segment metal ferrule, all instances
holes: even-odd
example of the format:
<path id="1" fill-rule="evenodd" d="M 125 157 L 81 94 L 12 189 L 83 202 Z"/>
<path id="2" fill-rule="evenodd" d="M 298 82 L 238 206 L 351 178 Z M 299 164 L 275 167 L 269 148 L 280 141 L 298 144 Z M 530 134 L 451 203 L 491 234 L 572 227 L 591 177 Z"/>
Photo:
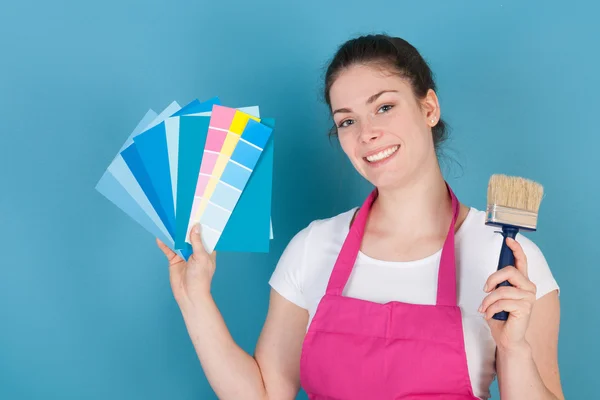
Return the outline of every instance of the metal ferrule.
<path id="1" fill-rule="evenodd" d="M 538 213 L 528 211 L 492 204 L 487 206 L 486 215 L 486 224 L 488 225 L 503 226 L 508 225 L 527 230 L 536 231 L 537 225 Z"/>

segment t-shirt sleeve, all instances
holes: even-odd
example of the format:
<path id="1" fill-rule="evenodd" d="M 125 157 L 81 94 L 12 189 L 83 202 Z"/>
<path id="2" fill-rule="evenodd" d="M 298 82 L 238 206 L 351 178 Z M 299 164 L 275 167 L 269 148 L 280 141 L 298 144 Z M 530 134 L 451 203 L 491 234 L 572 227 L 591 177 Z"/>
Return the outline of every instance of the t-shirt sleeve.
<path id="1" fill-rule="evenodd" d="M 557 290 L 560 292 L 559 286 L 552 273 L 549 265 L 541 249 L 531 240 L 524 236 L 520 235 L 516 238 L 522 246 L 527 258 L 528 270 L 529 279 L 536 285 L 537 291 L 536 297 L 539 299 L 553 290 Z"/>
<path id="2" fill-rule="evenodd" d="M 307 309 L 307 305 L 303 293 L 303 285 L 305 273 L 307 243 L 310 230 L 310 225 L 295 235 L 286 247 L 279 260 L 269 281 L 270 286 L 282 296 L 291 302 L 302 308 Z"/>

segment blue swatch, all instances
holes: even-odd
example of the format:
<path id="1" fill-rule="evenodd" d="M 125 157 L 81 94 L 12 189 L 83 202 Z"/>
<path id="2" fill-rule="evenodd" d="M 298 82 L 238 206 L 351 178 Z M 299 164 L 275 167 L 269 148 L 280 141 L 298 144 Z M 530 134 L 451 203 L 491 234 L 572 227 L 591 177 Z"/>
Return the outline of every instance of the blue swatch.
<path id="1" fill-rule="evenodd" d="M 163 208 L 161 204 L 157 193 L 153 186 L 149 175 L 136 148 L 136 144 L 135 142 L 120 153 L 138 183 L 144 192 L 159 217 L 172 237 L 174 233 L 174 228 L 170 223 L 167 213 Z"/>
<path id="2" fill-rule="evenodd" d="M 253 169 L 261 155 L 261 150 L 246 143 L 240 140 L 236 146 L 230 159 L 251 169 Z M 229 165 L 226 167 L 229 168 Z"/>
<path id="3" fill-rule="evenodd" d="M 165 124 L 161 123 L 135 137 L 134 140 L 137 152 L 144 165 L 145 169 L 158 200 L 168 222 L 169 232 L 174 233 L 175 221 L 175 215 L 172 191 L 167 143 L 166 139 Z"/>

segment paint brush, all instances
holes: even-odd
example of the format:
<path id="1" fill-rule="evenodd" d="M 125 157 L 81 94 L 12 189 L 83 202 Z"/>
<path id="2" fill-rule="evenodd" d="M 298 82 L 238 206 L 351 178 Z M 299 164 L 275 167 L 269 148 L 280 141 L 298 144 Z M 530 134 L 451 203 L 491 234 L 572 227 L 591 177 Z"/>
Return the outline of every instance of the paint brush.
<path id="1" fill-rule="evenodd" d="M 525 178 L 500 174 L 491 175 L 488 186 L 486 218 L 485 224 L 502 228 L 501 232 L 504 238 L 498 262 L 498 270 L 508 266 L 515 266 L 515 260 L 513 252 L 506 243 L 507 238 L 515 239 L 519 231 L 537 231 L 538 213 L 544 192 L 541 184 Z M 504 321 L 508 319 L 509 313 L 504 310 L 493 315 L 493 319 Z M 510 282 L 506 281 L 499 284 L 497 288 L 503 286 L 511 286 Z"/>

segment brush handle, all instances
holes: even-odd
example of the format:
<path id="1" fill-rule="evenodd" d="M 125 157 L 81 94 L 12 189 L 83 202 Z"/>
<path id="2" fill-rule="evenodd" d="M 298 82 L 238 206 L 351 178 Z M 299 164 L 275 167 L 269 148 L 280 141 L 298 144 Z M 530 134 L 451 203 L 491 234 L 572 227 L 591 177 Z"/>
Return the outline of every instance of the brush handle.
<path id="1" fill-rule="evenodd" d="M 500 254 L 498 266 L 498 270 L 499 270 L 507 266 L 515 266 L 515 259 L 513 251 L 509 248 L 506 242 L 506 239 L 509 238 L 515 239 L 520 229 L 512 226 L 503 226 L 502 230 L 502 234 L 504 238 Z M 501 311 L 493 315 L 493 318 L 497 320 L 504 321 L 508 320 L 509 313 L 505 311 Z M 504 286 L 513 286 L 507 281 L 505 281 L 499 284 L 498 284 L 496 288 Z"/>

